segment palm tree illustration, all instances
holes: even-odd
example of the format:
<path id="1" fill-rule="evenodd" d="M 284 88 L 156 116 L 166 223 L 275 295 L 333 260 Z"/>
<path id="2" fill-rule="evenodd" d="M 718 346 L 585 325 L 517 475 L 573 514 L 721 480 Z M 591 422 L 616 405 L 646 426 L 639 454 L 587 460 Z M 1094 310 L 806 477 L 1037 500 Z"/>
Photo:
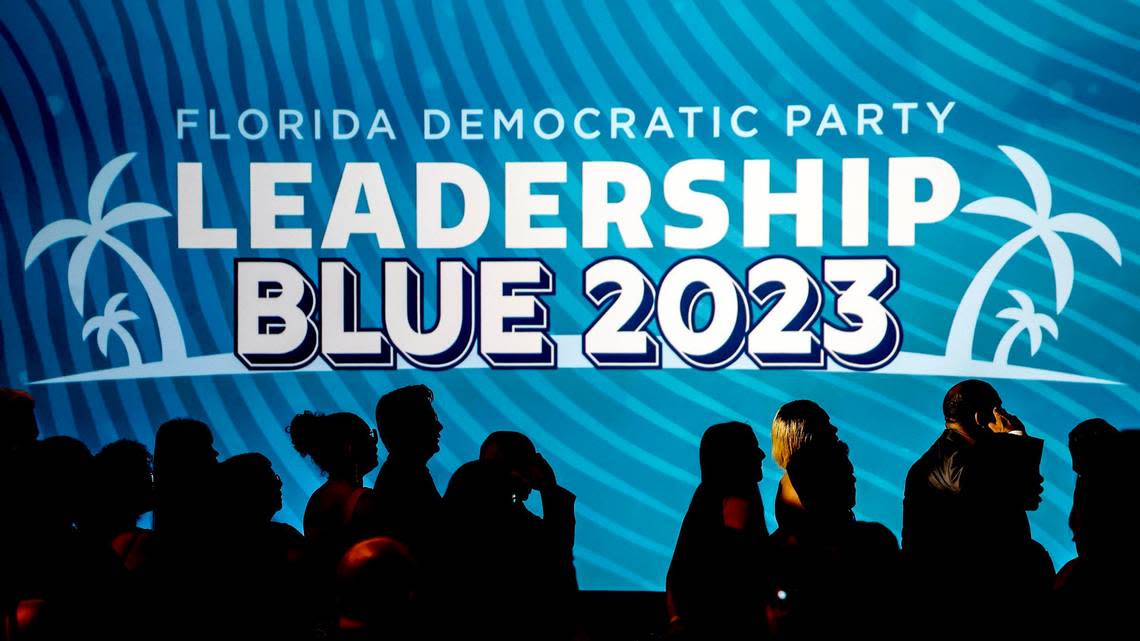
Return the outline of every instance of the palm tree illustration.
<path id="1" fill-rule="evenodd" d="M 1010 289 L 1009 293 L 1017 303 L 1018 307 L 1010 307 L 1000 310 L 996 316 L 1003 319 L 1014 321 L 1010 327 L 999 341 L 994 357 L 994 363 L 998 365 L 1007 365 L 1010 351 L 1017 338 L 1023 333 L 1027 333 L 1030 341 L 1030 352 L 1031 356 L 1036 354 L 1042 344 L 1042 328 L 1055 338 L 1058 339 L 1058 328 L 1053 318 L 1045 314 L 1037 313 L 1031 299 L 1024 292 Z"/>
<path id="2" fill-rule="evenodd" d="M 66 218 L 48 224 L 34 236 L 27 250 L 25 261 L 25 271 L 48 247 L 72 239 L 81 239 L 71 254 L 67 271 L 68 288 L 72 302 L 79 313 L 84 314 L 84 295 L 87 272 L 93 253 L 98 246 L 104 245 L 119 256 L 138 278 L 148 298 L 156 320 L 161 344 L 163 361 L 177 361 L 186 359 L 185 343 L 177 314 L 169 297 L 155 273 L 135 251 L 110 233 L 113 229 L 132 222 L 171 217 L 170 212 L 154 204 L 139 202 L 124 203 L 104 214 L 105 199 L 113 183 L 136 153 L 128 153 L 112 159 L 98 172 L 90 188 L 88 198 L 88 220 Z"/>
<path id="3" fill-rule="evenodd" d="M 948 337 L 945 354 L 948 359 L 967 361 L 971 359 L 975 329 L 985 298 L 1001 270 L 1027 244 L 1038 238 L 1043 242 L 1053 268 L 1056 294 L 1056 311 L 1059 315 L 1068 301 L 1074 281 L 1074 268 L 1072 255 L 1061 233 L 1090 240 L 1111 256 L 1118 265 L 1122 264 L 1121 249 L 1115 236 L 1105 224 L 1087 214 L 1071 212 L 1051 216 L 1052 194 L 1048 177 L 1038 162 L 1022 150 L 1007 146 L 998 147 L 1018 168 L 1029 185 L 1033 198 L 1033 207 L 1009 197 L 986 197 L 972 202 L 961 208 L 964 213 L 1002 217 L 1020 222 L 1028 228 L 1005 243 L 988 259 L 970 283 L 956 311 Z"/>
<path id="4" fill-rule="evenodd" d="M 108 356 L 108 338 L 113 333 L 120 341 L 126 350 L 128 359 L 128 365 L 133 366 L 141 364 L 141 357 L 138 347 L 130 333 L 123 327 L 122 323 L 137 320 L 138 316 L 132 311 L 125 309 L 119 310 L 118 306 L 127 295 L 126 293 L 117 293 L 107 301 L 102 315 L 92 317 L 83 325 L 82 336 L 85 341 L 92 332 L 96 333 L 97 344 L 100 351 L 104 356 Z"/>

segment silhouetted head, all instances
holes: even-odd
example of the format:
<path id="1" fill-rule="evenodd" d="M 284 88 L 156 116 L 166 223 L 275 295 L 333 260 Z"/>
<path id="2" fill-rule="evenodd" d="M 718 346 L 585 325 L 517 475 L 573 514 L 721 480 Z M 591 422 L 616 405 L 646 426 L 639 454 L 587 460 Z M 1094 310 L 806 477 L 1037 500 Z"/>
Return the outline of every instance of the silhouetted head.
<path id="1" fill-rule="evenodd" d="M 1104 460 L 1113 440 L 1112 435 L 1119 433 L 1116 428 L 1103 419 L 1099 418 L 1093 418 L 1080 423 L 1069 433 L 1068 444 L 1071 456 L 1073 471 L 1080 475 L 1086 474 L 1103 464 Z"/>
<path id="2" fill-rule="evenodd" d="M 88 495 L 93 458 L 87 446 L 77 439 L 66 436 L 54 436 L 35 443 L 29 449 L 28 471 L 30 475 L 28 487 L 30 496 L 26 497 L 30 508 L 43 519 L 45 524 L 61 527 L 76 523 L 84 516 L 88 506 Z"/>
<path id="3" fill-rule="evenodd" d="M 131 440 L 119 440 L 107 445 L 94 456 L 92 486 L 92 501 L 96 514 L 91 515 L 105 534 L 116 534 L 134 527 L 140 517 L 154 507 L 154 495 L 152 457 L 143 444 Z"/>
<path id="4" fill-rule="evenodd" d="M 35 401 L 32 396 L 23 391 L 7 388 L 0 388 L 0 447 L 0 457 L 29 446 L 38 438 L 39 432 L 34 412 Z"/>
<path id="5" fill-rule="evenodd" d="M 439 448 L 440 435 L 443 428 L 432 405 L 434 396 L 430 389 L 423 385 L 414 385 L 396 389 L 380 398 L 376 406 L 376 422 L 379 435 L 390 455 L 410 460 L 426 462 Z"/>
<path id="6" fill-rule="evenodd" d="M 802 445 L 814 439 L 837 440 L 837 429 L 831 424 L 829 415 L 815 402 L 808 400 L 797 400 L 785 404 L 778 410 L 772 422 L 772 451 L 775 462 L 782 468 L 786 468 L 790 458 Z"/>
<path id="7" fill-rule="evenodd" d="M 407 547 L 397 540 L 385 537 L 376 537 L 359 542 L 348 549 L 339 561 L 336 570 L 339 611 L 342 626 L 351 625 L 366 626 L 369 632 L 392 633 L 405 632 L 419 584 L 419 574 L 417 564 Z"/>
<path id="8" fill-rule="evenodd" d="M 204 423 L 194 419 L 181 418 L 170 420 L 160 425 L 156 435 L 154 458 L 155 475 L 158 482 L 201 482 L 200 475 L 213 467 L 217 463 L 218 453 L 213 446 L 213 436 L 208 426 Z"/>
<path id="9" fill-rule="evenodd" d="M 512 482 L 512 490 L 519 501 L 526 501 L 534 487 L 533 468 L 538 462 L 538 454 L 532 441 L 525 435 L 516 431 L 496 431 L 487 436 L 480 449 L 479 460 L 501 465 L 509 472 Z"/>
<path id="10" fill-rule="evenodd" d="M 509 472 L 504 466 L 482 460 L 477 460 L 463 464 L 452 474 L 443 498 L 444 504 L 450 515 L 459 522 L 474 525 L 487 522 L 509 510 L 513 504 L 513 484 Z"/>
<path id="11" fill-rule="evenodd" d="M 222 515 L 238 524 L 260 524 L 270 522 L 272 518 L 282 507 L 282 483 L 279 476 L 275 473 L 268 458 L 258 453 L 246 453 L 231 457 L 219 464 L 215 478 Z"/>
<path id="12" fill-rule="evenodd" d="M 986 488 L 985 499 L 995 506 L 1012 512 L 1036 510 L 1040 506 L 1044 479 L 1040 473 L 1040 467 L 1044 441 L 1034 437 L 999 433 L 990 435 L 985 448 L 979 450 L 974 460 L 972 477 L 977 486 Z"/>
<path id="13" fill-rule="evenodd" d="M 323 415 L 307 411 L 295 416 L 286 431 L 290 434 L 295 450 L 303 456 L 309 456 L 317 466 L 331 478 L 350 479 L 358 480 L 378 465 L 377 433 L 369 427 L 365 421 L 355 414 L 345 412 Z"/>
<path id="14" fill-rule="evenodd" d="M 804 444 L 793 455 L 787 465 L 788 476 L 808 514 L 826 519 L 839 518 L 850 518 L 856 501 L 856 482 L 847 444 L 841 441 L 816 440 Z"/>
<path id="15" fill-rule="evenodd" d="M 699 454 L 702 484 L 718 486 L 728 488 L 755 486 L 762 478 L 762 462 L 765 456 L 751 427 L 742 422 L 728 422 L 711 426 L 705 432 L 700 442 Z"/>
<path id="16" fill-rule="evenodd" d="M 1106 432 L 1100 436 L 1104 446 L 1093 468 L 1085 471 L 1078 477 L 1071 520 L 1079 555 L 1091 558 L 1095 556 L 1121 567 L 1129 563 L 1135 564 L 1140 556 L 1136 542 L 1140 537 L 1140 515 L 1135 507 L 1140 501 L 1140 478 L 1135 471 L 1136 461 L 1140 459 L 1140 430 L 1125 429 L 1117 432 Z"/>
<path id="17" fill-rule="evenodd" d="M 983 430 L 995 428 L 994 410 L 1001 410 L 1002 402 L 996 390 L 988 383 L 974 379 L 958 382 L 947 392 L 943 402 L 943 413 L 947 428 L 958 428 L 974 438 Z"/>

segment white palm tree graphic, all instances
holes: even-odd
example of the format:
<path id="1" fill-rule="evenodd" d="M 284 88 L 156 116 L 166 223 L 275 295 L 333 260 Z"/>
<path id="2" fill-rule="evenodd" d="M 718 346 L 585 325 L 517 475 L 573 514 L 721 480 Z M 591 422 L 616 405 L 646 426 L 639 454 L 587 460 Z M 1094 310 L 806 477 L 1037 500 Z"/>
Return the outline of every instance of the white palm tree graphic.
<path id="1" fill-rule="evenodd" d="M 164 361 L 177 361 L 186 359 L 185 344 L 177 315 L 170 299 L 155 273 L 135 251 L 110 233 L 114 228 L 137 221 L 170 217 L 171 213 L 157 205 L 140 202 L 132 202 L 121 205 L 104 214 L 104 202 L 113 183 L 135 154 L 128 153 L 112 159 L 98 172 L 90 188 L 88 198 L 88 221 L 67 218 L 50 223 L 34 236 L 27 250 L 25 261 L 25 270 L 48 248 L 58 243 L 75 238 L 81 239 L 72 252 L 67 271 L 67 277 L 70 296 L 77 311 L 84 314 L 84 291 L 87 272 L 94 251 L 101 243 L 111 249 L 129 266 L 141 283 L 148 298 L 156 319 Z"/>
<path id="2" fill-rule="evenodd" d="M 1004 308 L 995 315 L 999 318 L 1015 321 L 999 341 L 994 357 L 994 363 L 1000 365 L 1007 365 L 1011 347 L 1022 332 L 1029 334 L 1031 356 L 1036 354 L 1042 344 L 1042 328 L 1055 338 L 1058 339 L 1058 328 L 1053 318 L 1045 314 L 1037 313 L 1031 299 L 1024 292 L 1010 289 L 1009 293 L 1019 306 Z"/>
<path id="3" fill-rule="evenodd" d="M 962 208 L 964 213 L 990 215 L 1015 220 L 1030 227 L 1008 241 L 989 258 L 972 280 L 959 304 L 947 339 L 946 357 L 960 360 L 971 360 L 975 329 L 984 301 L 998 274 L 1014 255 L 1034 239 L 1041 238 L 1048 253 L 1054 271 L 1056 294 L 1056 312 L 1060 314 L 1069 299 L 1074 279 L 1073 257 L 1061 234 L 1070 234 L 1090 240 L 1111 256 L 1118 265 L 1122 264 L 1121 250 L 1117 239 L 1108 227 L 1094 217 L 1081 213 L 1062 213 L 1051 217 L 1052 197 L 1049 179 L 1038 162 L 1022 150 L 1007 146 L 998 147 L 1018 167 L 1029 185 L 1034 201 L 1033 207 L 1009 197 L 988 197 L 973 201 Z"/>
<path id="4" fill-rule="evenodd" d="M 132 366 L 142 364 L 139 348 L 130 334 L 121 323 L 137 320 L 138 316 L 133 312 L 126 309 L 121 310 L 117 307 L 128 294 L 118 292 L 107 301 L 102 315 L 93 317 L 86 322 L 82 330 L 82 337 L 86 340 L 92 332 L 96 332 L 97 345 L 104 356 L 108 356 L 108 339 L 111 334 L 115 335 L 123 345 L 127 353 L 128 364 Z"/>

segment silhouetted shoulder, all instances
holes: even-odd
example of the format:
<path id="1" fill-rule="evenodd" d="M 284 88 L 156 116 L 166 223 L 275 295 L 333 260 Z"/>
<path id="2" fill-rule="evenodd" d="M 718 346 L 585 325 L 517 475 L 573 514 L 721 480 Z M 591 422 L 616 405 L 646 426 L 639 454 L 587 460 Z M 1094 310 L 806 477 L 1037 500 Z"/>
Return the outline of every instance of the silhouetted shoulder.
<path id="1" fill-rule="evenodd" d="M 877 551 L 899 551 L 898 539 L 891 530 L 881 523 L 873 522 L 858 521 L 853 524 L 853 533 L 863 547 Z"/>

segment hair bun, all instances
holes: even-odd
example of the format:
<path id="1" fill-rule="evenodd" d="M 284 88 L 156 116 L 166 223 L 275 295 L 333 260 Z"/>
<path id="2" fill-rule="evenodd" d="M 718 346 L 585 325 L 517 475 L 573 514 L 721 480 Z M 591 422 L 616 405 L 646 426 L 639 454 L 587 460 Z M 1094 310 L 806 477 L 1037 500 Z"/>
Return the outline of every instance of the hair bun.
<path id="1" fill-rule="evenodd" d="M 315 448 L 317 439 L 319 439 L 320 420 L 322 416 L 311 411 L 307 410 L 295 416 L 286 428 L 286 432 L 290 434 L 293 446 L 297 452 L 303 456 L 310 456 Z"/>

